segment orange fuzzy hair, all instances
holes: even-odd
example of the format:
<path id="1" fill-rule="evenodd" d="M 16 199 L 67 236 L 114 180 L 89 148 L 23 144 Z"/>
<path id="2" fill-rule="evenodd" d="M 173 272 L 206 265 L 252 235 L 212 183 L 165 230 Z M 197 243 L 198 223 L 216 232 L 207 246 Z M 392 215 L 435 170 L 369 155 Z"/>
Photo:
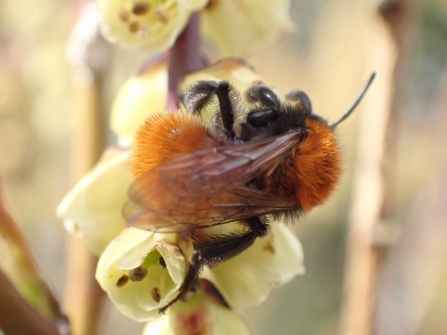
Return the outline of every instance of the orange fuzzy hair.
<path id="1" fill-rule="evenodd" d="M 296 202 L 296 206 L 305 212 L 310 210 L 314 207 L 323 203 L 330 196 L 338 182 L 342 172 L 342 161 L 340 152 L 334 135 L 332 131 L 324 121 L 317 119 L 307 118 L 306 123 L 306 127 L 308 131 L 308 135 L 294 150 L 284 161 L 273 167 L 262 177 L 258 187 L 264 191 L 269 193 L 276 194 L 281 198 L 294 198 Z"/>
<path id="2" fill-rule="evenodd" d="M 143 173 L 152 169 L 166 161 L 186 153 L 213 147 L 214 140 L 208 136 L 205 128 L 189 114 L 181 110 L 174 113 L 168 113 L 158 114 L 148 119 L 141 125 L 136 134 L 133 145 L 130 163 L 131 170 L 135 179 L 142 175 Z"/>
<path id="3" fill-rule="evenodd" d="M 332 193 L 337 185 L 342 173 L 342 157 L 334 134 L 331 128 L 320 120 L 308 118 L 306 124 L 309 134 L 302 144 L 298 153 L 294 155 L 297 172 L 297 177 L 299 180 L 299 186 L 296 193 L 297 199 L 303 211 L 308 211 L 312 208 L 325 202 Z"/>

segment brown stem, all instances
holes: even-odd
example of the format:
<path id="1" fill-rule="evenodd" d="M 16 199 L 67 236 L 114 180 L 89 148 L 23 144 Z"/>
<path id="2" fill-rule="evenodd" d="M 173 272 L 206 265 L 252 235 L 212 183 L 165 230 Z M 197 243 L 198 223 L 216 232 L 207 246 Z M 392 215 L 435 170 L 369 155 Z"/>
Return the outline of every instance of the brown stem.
<path id="1" fill-rule="evenodd" d="M 378 234 L 383 226 L 379 222 L 386 219 L 386 205 L 392 203 L 392 192 L 393 184 L 386 182 L 383 172 L 384 166 L 390 167 L 389 161 L 394 157 L 388 148 L 396 138 L 395 129 L 390 132 L 392 113 L 395 109 L 396 93 L 399 84 L 396 79 L 396 71 L 403 65 L 402 58 L 405 54 L 402 47 L 408 40 L 408 26 L 405 22 L 408 18 L 411 0 L 390 0 L 383 3 L 375 19 L 372 67 L 377 70 L 378 76 L 370 95 L 366 98 L 367 105 L 361 117 L 353 195 L 352 205 L 350 210 L 347 263 L 345 271 L 344 300 L 339 335 L 371 335 L 373 331 L 373 318 L 375 307 L 375 292 L 377 281 L 377 270 L 382 254 L 382 242 L 388 238 L 378 241 Z"/>
<path id="2" fill-rule="evenodd" d="M 0 235 L 10 247 L 14 260 L 12 275 L 14 276 L 16 283 L 22 282 L 22 286 L 27 288 L 32 295 L 23 292 L 20 295 L 15 286 L 2 270 L 0 270 L 0 329 L 8 335 L 33 334 L 55 334 L 60 335 L 69 333 L 69 327 L 65 317 L 62 313 L 59 304 L 49 288 L 40 276 L 37 269 L 32 255 L 28 245 L 13 219 L 8 213 L 2 201 L 2 192 L 0 183 Z"/>
<path id="3" fill-rule="evenodd" d="M 169 64 L 168 101 L 168 110 L 174 110 L 178 109 L 178 104 L 177 100 L 178 88 L 180 82 L 188 73 L 202 69 L 205 65 L 205 62 L 202 56 L 201 48 L 199 13 L 193 13 L 188 24 L 182 33 L 177 39 L 170 51 Z"/>
<path id="4" fill-rule="evenodd" d="M 68 59 L 72 66 L 73 72 L 73 133 L 71 153 L 71 173 L 70 177 L 72 184 L 76 183 L 83 175 L 91 169 L 98 160 L 105 147 L 106 129 L 101 98 L 102 86 L 102 74 L 107 66 L 106 60 L 110 58 L 107 54 L 108 46 L 99 36 L 99 24 L 94 6 L 86 4 L 78 23 L 73 30 L 72 36 L 68 44 Z M 73 335 L 94 335 L 98 332 L 105 295 L 94 278 L 97 259 L 87 248 L 83 241 L 72 236 L 67 236 L 67 270 L 66 289 L 64 293 L 64 305 L 71 324 Z M 90 28 L 85 30 L 84 25 Z"/>
<path id="5" fill-rule="evenodd" d="M 62 327 L 60 327 L 55 321 L 43 316 L 34 309 L 16 290 L 14 285 L 4 273 L 0 269 L 0 328 L 6 335 L 55 335 L 68 334 L 68 326 L 64 319 L 60 319 Z"/>

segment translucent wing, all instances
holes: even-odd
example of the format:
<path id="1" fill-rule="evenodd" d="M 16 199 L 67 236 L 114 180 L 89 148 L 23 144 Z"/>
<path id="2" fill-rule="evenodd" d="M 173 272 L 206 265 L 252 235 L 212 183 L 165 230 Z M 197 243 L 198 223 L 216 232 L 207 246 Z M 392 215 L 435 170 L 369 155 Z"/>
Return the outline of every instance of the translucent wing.
<path id="1" fill-rule="evenodd" d="M 186 230 L 202 227 L 208 227 L 224 223 L 285 210 L 296 208 L 296 204 L 293 199 L 284 199 L 279 196 L 259 191 L 246 185 L 249 181 L 279 164 L 288 156 L 301 140 L 301 130 L 265 140 L 192 152 L 173 159 L 146 173 L 136 180 L 129 192 L 129 200 L 123 211 L 129 225 L 148 230 L 167 232 Z"/>

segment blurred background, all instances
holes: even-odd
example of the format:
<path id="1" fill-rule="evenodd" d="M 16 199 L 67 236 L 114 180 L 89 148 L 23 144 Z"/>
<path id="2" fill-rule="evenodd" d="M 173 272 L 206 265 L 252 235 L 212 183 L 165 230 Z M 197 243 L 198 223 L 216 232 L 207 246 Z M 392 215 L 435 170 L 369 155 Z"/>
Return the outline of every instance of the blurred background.
<path id="1" fill-rule="evenodd" d="M 446 171 L 447 95 L 447 2 L 443 0 L 377 2 L 345 0 L 297 0 L 291 2 L 291 13 L 296 29 L 274 46 L 245 56 L 267 82 L 282 90 L 301 88 L 311 97 L 315 113 L 335 122 L 353 102 L 373 71 L 377 71 L 377 79 L 361 106 L 337 131 L 345 158 L 345 174 L 338 191 L 328 204 L 316 209 L 293 227 L 304 246 L 306 274 L 275 290 L 266 302 L 257 308 L 243 312 L 247 321 L 256 335 L 332 335 L 342 331 L 347 319 L 353 318 L 349 302 L 351 264 L 372 264 L 369 278 L 375 287 L 372 335 L 447 335 L 447 175 Z M 80 2 L 49 0 L 0 1 L 0 170 L 7 206 L 28 239 L 42 274 L 62 301 L 66 279 L 66 234 L 62 224 L 55 214 L 56 207 L 70 188 L 70 156 L 74 108 L 74 83 L 71 69 L 65 58 L 66 43 L 78 15 Z M 101 62 L 105 70 L 101 86 L 102 101 L 106 120 L 115 94 L 126 79 L 134 73 L 148 55 L 141 51 L 120 49 L 104 44 L 106 51 Z M 144 325 L 127 320 L 108 303 L 100 334 L 139 334 Z M 361 239 L 347 227 L 367 225 L 369 212 L 360 208 L 375 207 L 374 223 L 380 223 L 368 237 L 369 257 L 355 251 L 355 243 Z M 368 174 L 369 163 L 376 166 L 383 175 Z M 115 145 L 115 137 L 109 131 L 107 145 Z M 381 113 L 382 121 L 374 121 L 375 113 Z M 211 44 L 207 44 L 211 54 L 216 55 Z M 379 5 L 386 17 L 379 14 Z"/>

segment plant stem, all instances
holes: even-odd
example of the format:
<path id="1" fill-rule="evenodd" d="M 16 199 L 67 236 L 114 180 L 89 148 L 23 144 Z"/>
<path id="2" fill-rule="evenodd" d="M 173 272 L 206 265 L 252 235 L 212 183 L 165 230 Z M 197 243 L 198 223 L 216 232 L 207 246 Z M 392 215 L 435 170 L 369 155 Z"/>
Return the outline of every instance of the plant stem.
<path id="1" fill-rule="evenodd" d="M 8 213 L 3 203 L 1 185 L 0 183 L 0 235 L 10 247 L 14 262 L 13 275 L 16 281 L 14 284 L 2 270 L 0 270 L 0 329 L 8 335 L 35 334 L 60 335 L 69 333 L 69 327 L 65 317 L 62 313 L 59 304 L 49 288 L 39 274 L 32 255 L 28 245 L 13 219 Z M 16 287 L 21 282 L 21 286 L 26 288 L 29 294 L 19 293 Z"/>
<path id="2" fill-rule="evenodd" d="M 17 291 L 14 285 L 4 273 L 0 270 L 0 328 L 6 335 L 27 335 L 31 334 L 36 335 L 61 335 L 61 334 L 55 321 L 43 316 L 28 303 Z"/>
<path id="3" fill-rule="evenodd" d="M 106 67 L 108 46 L 99 36 L 99 25 L 94 4 L 84 4 L 82 11 L 68 44 L 68 58 L 73 70 L 73 129 L 71 153 L 71 168 L 70 175 L 71 183 L 75 184 L 83 175 L 91 169 L 98 160 L 105 148 L 106 124 L 103 114 L 102 99 L 102 75 Z M 70 319 L 73 335 L 94 335 L 98 332 L 105 295 L 94 278 L 97 259 L 87 248 L 83 240 L 67 235 L 67 268 L 66 287 L 64 295 L 64 306 Z M 101 58 L 100 63 L 94 61 Z"/>
<path id="4" fill-rule="evenodd" d="M 201 52 L 200 23 L 198 13 L 192 14 L 189 22 L 183 32 L 179 36 L 170 51 L 169 63 L 168 72 L 169 70 L 168 91 L 168 110 L 174 110 L 178 109 L 178 87 L 180 82 L 188 73 L 202 69 L 205 65 L 205 62 Z"/>
<path id="5" fill-rule="evenodd" d="M 394 115 L 390 112 L 395 110 L 396 92 L 399 88 L 395 70 L 402 67 L 404 54 L 402 44 L 408 42 L 408 17 L 410 5 L 415 0 L 389 0 L 382 3 L 379 11 L 374 7 L 375 13 L 373 36 L 374 40 L 371 64 L 378 74 L 377 79 L 365 100 L 366 106 L 361 116 L 357 153 L 356 170 L 354 176 L 354 187 L 350 212 L 347 252 L 347 262 L 345 271 L 344 298 L 339 335 L 373 335 L 373 318 L 375 310 L 375 293 L 377 282 L 377 272 L 384 246 L 392 233 L 388 226 L 381 224 L 392 201 L 392 183 L 386 183 L 383 167 L 391 168 L 392 154 L 388 149 L 396 139 L 396 129 L 389 131 Z"/>

